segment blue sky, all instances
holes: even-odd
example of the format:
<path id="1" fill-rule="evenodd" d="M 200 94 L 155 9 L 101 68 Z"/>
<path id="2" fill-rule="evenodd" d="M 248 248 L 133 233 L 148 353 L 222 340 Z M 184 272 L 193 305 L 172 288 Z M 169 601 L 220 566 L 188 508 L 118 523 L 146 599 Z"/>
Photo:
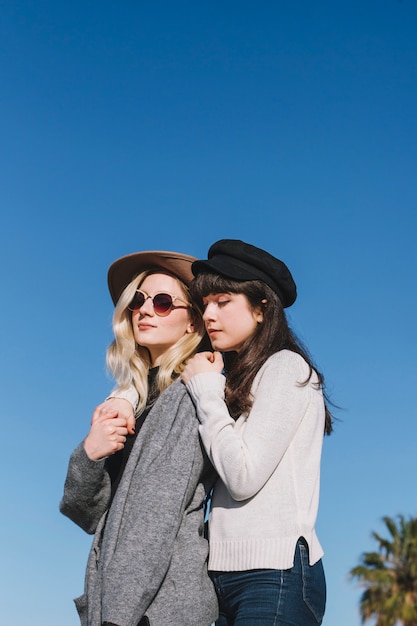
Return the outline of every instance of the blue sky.
<path id="1" fill-rule="evenodd" d="M 324 626 L 359 626 L 359 590 L 347 577 L 363 551 L 374 549 L 371 530 L 384 531 L 381 516 L 416 515 L 416 317 L 417 3 L 413 0 L 353 0 L 343 3 L 328 0 L 199 2 L 158 0 L 147 2 L 20 0 L 0 3 L 0 162 L 1 360 L 2 488 L 0 597 L 2 624 L 9 626 L 75 626 L 79 623 L 71 599 L 81 592 L 90 538 L 57 511 L 69 455 L 87 431 L 92 411 L 113 386 L 104 367 L 105 350 L 111 339 L 112 306 L 106 283 L 107 266 L 121 255 L 145 249 L 172 249 L 204 258 L 211 243 L 221 238 L 239 238 L 267 249 L 290 265 L 300 297 L 289 311 L 290 321 L 325 375 L 332 399 L 342 407 L 334 434 L 325 441 L 318 532 L 324 549 L 329 601 Z"/>

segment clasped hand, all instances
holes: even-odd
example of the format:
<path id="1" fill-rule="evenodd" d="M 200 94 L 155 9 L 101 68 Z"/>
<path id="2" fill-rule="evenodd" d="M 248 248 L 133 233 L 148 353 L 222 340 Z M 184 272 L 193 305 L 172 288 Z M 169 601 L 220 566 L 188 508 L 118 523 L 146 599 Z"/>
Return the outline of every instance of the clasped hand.
<path id="1" fill-rule="evenodd" d="M 123 448 L 128 434 L 134 434 L 135 430 L 135 420 L 132 406 L 127 400 L 119 398 L 112 398 L 97 406 L 93 413 L 90 430 L 84 442 L 84 448 L 88 457 L 92 460 L 99 460 L 115 453 Z"/>
<path id="2" fill-rule="evenodd" d="M 194 357 L 190 359 L 181 375 L 181 378 L 184 383 L 188 383 L 192 377 L 198 374 L 209 372 L 222 373 L 224 366 L 224 362 L 221 353 L 216 351 L 212 352 L 205 352 L 197 353 Z"/>

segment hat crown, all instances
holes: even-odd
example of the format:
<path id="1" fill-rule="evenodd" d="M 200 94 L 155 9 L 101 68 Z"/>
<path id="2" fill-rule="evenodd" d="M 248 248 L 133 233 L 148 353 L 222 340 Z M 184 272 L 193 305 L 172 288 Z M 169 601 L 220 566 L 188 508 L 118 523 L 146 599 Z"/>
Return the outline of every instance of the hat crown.
<path id="1" fill-rule="evenodd" d="M 294 280 L 286 264 L 266 251 L 251 244 L 235 239 L 223 239 L 213 243 L 209 250 L 207 261 L 198 261 L 193 264 L 193 272 L 195 276 L 201 271 L 207 270 L 217 272 L 223 276 L 242 281 L 247 280 L 260 280 L 264 282 L 276 292 L 282 303 L 283 307 L 289 307 L 294 303 L 297 294 Z"/>
<path id="2" fill-rule="evenodd" d="M 196 258 L 186 254 L 168 251 L 157 251 L 142 251 L 126 255 L 113 262 L 108 271 L 108 287 L 114 304 L 116 304 L 125 287 L 139 274 L 144 271 L 153 270 L 171 273 L 188 286 L 189 286 L 193 278 L 191 267 Z"/>

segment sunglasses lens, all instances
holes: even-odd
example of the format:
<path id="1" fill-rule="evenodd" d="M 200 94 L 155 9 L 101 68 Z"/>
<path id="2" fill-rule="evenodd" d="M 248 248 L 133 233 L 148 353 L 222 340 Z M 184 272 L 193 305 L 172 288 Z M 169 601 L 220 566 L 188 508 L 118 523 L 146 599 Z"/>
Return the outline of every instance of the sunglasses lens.
<path id="1" fill-rule="evenodd" d="M 171 295 L 163 293 L 160 293 L 155 295 L 152 299 L 153 306 L 155 313 L 159 316 L 167 316 L 171 311 L 173 307 L 173 299 Z M 148 297 L 142 291 L 137 291 L 130 304 L 128 308 L 132 311 L 142 308 Z"/>
<path id="2" fill-rule="evenodd" d="M 145 297 L 143 293 L 138 291 L 139 292 L 136 292 L 128 308 L 132 310 L 138 309 L 142 307 L 145 301 Z"/>
<path id="3" fill-rule="evenodd" d="M 154 310 L 157 315 L 162 316 L 169 314 L 173 303 L 172 297 L 168 294 L 161 293 L 154 296 L 153 301 Z"/>

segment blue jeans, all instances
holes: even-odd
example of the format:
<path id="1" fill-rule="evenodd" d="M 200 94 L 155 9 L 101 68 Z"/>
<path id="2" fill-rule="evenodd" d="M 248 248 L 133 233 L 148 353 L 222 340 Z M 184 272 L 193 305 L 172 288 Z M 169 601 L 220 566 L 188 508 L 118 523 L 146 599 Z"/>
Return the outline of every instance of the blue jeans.
<path id="1" fill-rule="evenodd" d="M 316 626 L 322 623 L 326 600 L 326 586 L 324 572 L 321 560 L 310 567 L 308 560 L 308 545 L 301 539 L 297 542 L 293 568 L 286 570 L 252 570 L 237 572 L 211 572 L 219 601 L 220 611 L 216 626 Z"/>

